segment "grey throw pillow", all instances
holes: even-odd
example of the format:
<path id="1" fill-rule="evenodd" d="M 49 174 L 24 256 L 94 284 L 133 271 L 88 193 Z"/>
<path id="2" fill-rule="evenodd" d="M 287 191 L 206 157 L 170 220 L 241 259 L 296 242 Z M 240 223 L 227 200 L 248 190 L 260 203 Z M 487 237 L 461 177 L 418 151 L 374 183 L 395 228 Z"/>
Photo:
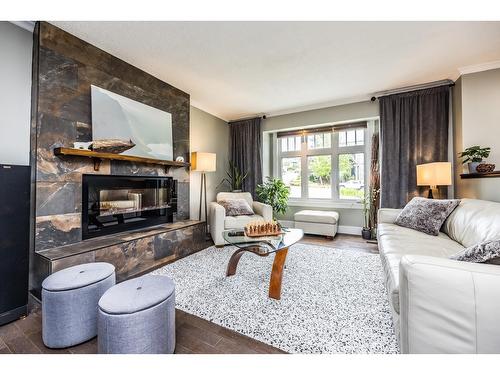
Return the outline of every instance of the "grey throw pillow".
<path id="1" fill-rule="evenodd" d="M 461 200 L 426 199 L 428 198 L 414 197 L 403 209 L 396 219 L 395 224 L 413 229 L 431 235 L 437 236 L 441 227 L 446 219 L 458 205 Z"/>
<path id="2" fill-rule="evenodd" d="M 221 200 L 217 202 L 224 207 L 226 212 L 226 216 L 252 215 L 254 214 L 254 212 L 247 201 L 244 199 L 228 199 L 224 200 Z"/>
<path id="3" fill-rule="evenodd" d="M 485 263 L 500 264 L 500 239 L 496 239 L 494 240 L 490 240 L 484 241 L 480 243 L 469 247 L 449 257 L 451 259 L 462 261 L 477 263 Z"/>

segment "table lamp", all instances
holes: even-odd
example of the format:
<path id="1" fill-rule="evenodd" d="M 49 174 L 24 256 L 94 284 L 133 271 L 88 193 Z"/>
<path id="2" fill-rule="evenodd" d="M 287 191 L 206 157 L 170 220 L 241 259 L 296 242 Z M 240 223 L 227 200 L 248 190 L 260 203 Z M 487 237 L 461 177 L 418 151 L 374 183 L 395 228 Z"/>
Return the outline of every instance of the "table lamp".
<path id="1" fill-rule="evenodd" d="M 201 222 L 202 216 L 202 202 L 204 196 L 205 204 L 204 206 L 205 210 L 205 233 L 208 234 L 208 222 L 207 209 L 206 186 L 206 172 L 216 172 L 216 153 L 196 152 L 191 153 L 191 170 L 197 172 L 201 172 L 200 198 L 199 209 L 199 219 Z"/>
<path id="2" fill-rule="evenodd" d="M 431 199 L 433 198 L 432 190 L 437 188 L 437 186 L 450 185 L 452 184 L 451 173 L 451 162 L 435 162 L 433 163 L 429 163 L 417 165 L 417 186 L 429 186 L 428 198 Z"/>

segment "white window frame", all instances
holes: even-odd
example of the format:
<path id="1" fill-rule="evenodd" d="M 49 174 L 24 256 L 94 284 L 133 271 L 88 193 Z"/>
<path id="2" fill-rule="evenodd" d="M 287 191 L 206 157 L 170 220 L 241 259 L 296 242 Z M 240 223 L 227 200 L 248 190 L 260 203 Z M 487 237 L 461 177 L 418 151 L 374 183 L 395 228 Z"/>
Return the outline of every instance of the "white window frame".
<path id="1" fill-rule="evenodd" d="M 330 208 L 349 208 L 362 209 L 362 199 L 341 199 L 339 195 L 339 155 L 360 153 L 364 153 L 364 191 L 366 196 L 368 188 L 370 162 L 371 138 L 375 121 L 367 121 L 367 126 L 365 129 L 363 145 L 345 146 L 339 147 L 339 132 L 332 131 L 331 136 L 331 148 L 307 149 L 307 135 L 312 134 L 305 132 L 301 137 L 301 147 L 299 151 L 293 151 L 281 152 L 281 137 L 276 137 L 274 152 L 276 162 L 274 165 L 274 175 L 282 179 L 282 158 L 295 157 L 300 157 L 301 161 L 301 198 L 291 197 L 289 200 L 289 206 L 317 207 Z M 308 161 L 308 156 L 317 156 L 320 155 L 331 155 L 331 198 L 308 198 L 308 180 L 309 172 L 307 167 Z"/>

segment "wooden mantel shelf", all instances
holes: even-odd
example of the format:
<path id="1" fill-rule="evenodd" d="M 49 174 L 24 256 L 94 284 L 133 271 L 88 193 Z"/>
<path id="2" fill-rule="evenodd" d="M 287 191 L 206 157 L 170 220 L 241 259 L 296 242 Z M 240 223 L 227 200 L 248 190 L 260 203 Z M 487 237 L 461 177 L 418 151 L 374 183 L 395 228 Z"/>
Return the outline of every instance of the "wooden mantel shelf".
<path id="1" fill-rule="evenodd" d="M 491 171 L 493 172 L 479 173 L 474 173 L 462 174 L 459 176 L 463 179 L 481 178 L 485 178 L 500 177 L 500 171 Z"/>
<path id="2" fill-rule="evenodd" d="M 171 167 L 176 168 L 189 167 L 191 163 L 164 160 L 149 158 L 127 155 L 96 152 L 89 150 L 70 148 L 60 147 L 54 149 L 54 154 L 57 156 L 72 156 L 87 157 L 92 159 L 94 163 L 94 170 L 98 172 L 102 159 L 112 160 L 116 160 L 150 164 L 165 166 L 166 173 Z"/>

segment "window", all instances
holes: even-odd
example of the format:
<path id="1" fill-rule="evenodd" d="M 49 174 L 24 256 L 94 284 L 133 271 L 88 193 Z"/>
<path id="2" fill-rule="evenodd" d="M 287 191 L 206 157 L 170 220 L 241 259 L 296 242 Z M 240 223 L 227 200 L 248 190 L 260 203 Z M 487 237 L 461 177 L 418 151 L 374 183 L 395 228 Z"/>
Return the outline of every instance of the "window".
<path id="1" fill-rule="evenodd" d="M 362 124 L 358 127 L 349 126 L 335 131 L 334 127 L 309 132 L 305 130 L 278 134 L 278 154 L 279 176 L 291 191 L 290 197 L 297 199 L 321 199 L 360 201 L 365 195 L 366 149 L 366 125 Z"/>
<path id="2" fill-rule="evenodd" d="M 281 158 L 281 176 L 284 183 L 290 187 L 290 197 L 295 198 L 301 198 L 301 162 L 300 157 L 294 157 L 290 158 Z"/>

